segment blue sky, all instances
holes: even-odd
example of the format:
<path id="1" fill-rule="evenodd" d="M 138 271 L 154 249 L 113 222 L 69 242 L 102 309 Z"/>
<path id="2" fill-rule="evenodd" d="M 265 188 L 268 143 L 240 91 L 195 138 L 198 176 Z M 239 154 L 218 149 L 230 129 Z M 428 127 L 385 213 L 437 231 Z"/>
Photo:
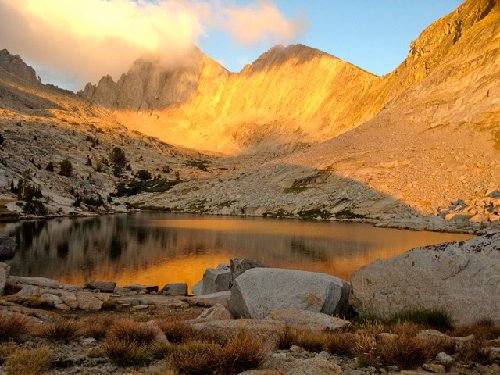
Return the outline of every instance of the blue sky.
<path id="1" fill-rule="evenodd" d="M 408 53 L 410 42 L 416 39 L 421 32 L 434 21 L 456 9 L 463 2 L 459 0 L 295 0 L 274 0 L 274 2 L 284 14 L 291 18 L 300 17 L 305 19 L 307 25 L 303 35 L 293 42 L 305 44 L 329 53 L 371 72 L 380 75 L 390 72 L 402 62 Z M 251 62 L 272 46 L 260 45 L 249 47 L 242 47 L 232 42 L 230 37 L 222 32 L 208 30 L 208 34 L 200 38 L 200 47 L 210 56 L 220 61 L 231 71 L 239 71 L 247 63 Z M 237 3 L 250 3 L 250 0 L 238 0 Z"/>

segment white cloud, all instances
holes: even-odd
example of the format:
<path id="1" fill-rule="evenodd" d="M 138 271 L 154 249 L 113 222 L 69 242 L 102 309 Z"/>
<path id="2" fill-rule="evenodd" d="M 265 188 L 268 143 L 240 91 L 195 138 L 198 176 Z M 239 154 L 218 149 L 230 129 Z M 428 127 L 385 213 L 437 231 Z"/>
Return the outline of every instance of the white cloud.
<path id="1" fill-rule="evenodd" d="M 238 5 L 230 0 L 211 1 L 207 0 L 160 0 L 153 2 L 142 0 L 0 0 L 0 48 L 6 48 L 19 54 L 47 70 L 52 70 L 64 77 L 77 76 L 79 82 L 95 81 L 101 76 L 108 73 L 115 77 L 127 70 L 135 59 L 146 54 L 158 55 L 172 63 L 178 63 L 196 45 L 198 38 L 212 28 L 221 29 L 228 32 L 236 42 L 246 46 L 257 43 L 286 43 L 295 38 L 301 31 L 302 25 L 300 21 L 287 19 L 272 2 L 262 1 L 245 5 Z"/>

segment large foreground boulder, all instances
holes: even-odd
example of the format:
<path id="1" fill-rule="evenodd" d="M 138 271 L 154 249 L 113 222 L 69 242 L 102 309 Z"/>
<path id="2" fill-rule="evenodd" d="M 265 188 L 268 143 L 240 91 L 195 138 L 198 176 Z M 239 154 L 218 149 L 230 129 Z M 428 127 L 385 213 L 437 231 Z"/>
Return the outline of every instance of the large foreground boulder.
<path id="1" fill-rule="evenodd" d="M 294 270 L 267 268 L 253 268 L 236 278 L 233 285 L 229 302 L 229 310 L 236 318 L 244 318 L 263 319 L 276 309 L 292 308 L 324 313 L 330 315 L 344 313 L 348 306 L 349 284 L 340 279 L 326 274 Z"/>
<path id="2" fill-rule="evenodd" d="M 465 325 L 483 319 L 490 319 L 500 324 L 500 232 L 465 241 L 449 243 L 413 249 L 406 253 L 389 259 L 379 260 L 356 271 L 351 278 L 352 290 L 350 302 L 357 312 L 388 318 L 399 312 L 414 309 L 441 309 L 447 311 L 457 325 Z"/>

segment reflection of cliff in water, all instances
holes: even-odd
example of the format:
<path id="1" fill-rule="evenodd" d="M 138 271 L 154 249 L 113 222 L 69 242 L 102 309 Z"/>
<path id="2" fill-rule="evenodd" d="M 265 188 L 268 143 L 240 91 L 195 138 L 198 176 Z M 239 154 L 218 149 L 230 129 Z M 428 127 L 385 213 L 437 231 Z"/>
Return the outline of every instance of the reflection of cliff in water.
<path id="1" fill-rule="evenodd" d="M 80 282 L 92 278 L 114 279 L 123 282 L 134 282 L 147 281 L 161 283 L 167 281 L 185 281 L 191 283 L 200 278 L 204 268 L 228 261 L 232 257 L 244 257 L 258 259 L 267 265 L 327 272 L 347 279 L 353 270 L 378 258 L 390 257 L 413 247 L 453 240 L 461 240 L 471 236 L 425 232 L 417 232 L 375 228 L 370 225 L 310 222 L 301 222 L 288 220 L 222 218 L 185 215 L 143 213 L 131 215 L 121 215 L 74 219 L 69 218 L 11 224 L 2 230 L 16 231 L 18 251 L 10 262 L 12 274 L 51 277 L 67 281 Z"/>

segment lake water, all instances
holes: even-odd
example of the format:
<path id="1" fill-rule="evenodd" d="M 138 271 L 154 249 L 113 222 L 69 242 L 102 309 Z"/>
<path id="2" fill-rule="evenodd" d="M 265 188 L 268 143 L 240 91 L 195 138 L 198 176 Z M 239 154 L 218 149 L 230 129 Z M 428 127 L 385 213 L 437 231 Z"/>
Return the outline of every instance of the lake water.
<path id="1" fill-rule="evenodd" d="M 23 276 L 44 276 L 70 283 L 79 284 L 92 279 L 103 280 L 114 280 L 120 285 L 131 283 L 162 285 L 168 282 L 186 282 L 191 286 L 201 278 L 205 268 L 228 262 L 233 257 L 257 259 L 268 266 L 324 272 L 347 280 L 354 270 L 377 259 L 392 257 L 413 247 L 471 238 L 467 235 L 377 228 L 367 224 L 282 220 L 259 218 L 242 218 L 154 213 L 120 215 L 73 219 L 67 218 L 9 224 L 0 224 L 0 231 L 15 234 L 18 247 L 15 257 L 8 262 L 11 266 L 11 274 Z"/>

